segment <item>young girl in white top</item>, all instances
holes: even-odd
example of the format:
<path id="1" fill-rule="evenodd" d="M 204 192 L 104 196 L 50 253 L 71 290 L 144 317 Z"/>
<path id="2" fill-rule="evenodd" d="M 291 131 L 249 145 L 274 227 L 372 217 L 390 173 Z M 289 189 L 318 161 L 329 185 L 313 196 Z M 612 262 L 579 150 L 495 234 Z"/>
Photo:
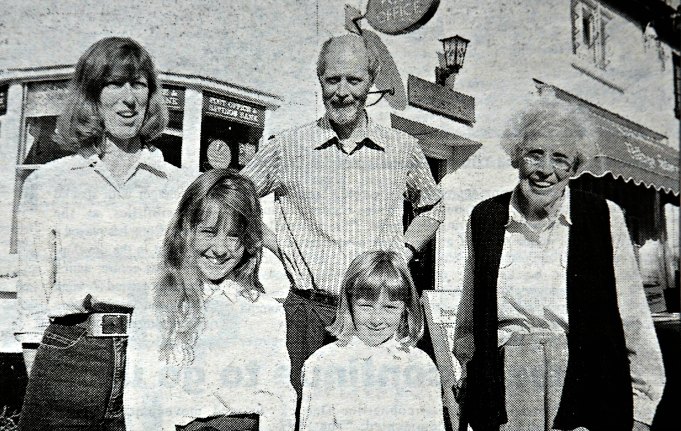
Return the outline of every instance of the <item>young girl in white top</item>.
<path id="1" fill-rule="evenodd" d="M 439 431 L 444 430 L 440 377 L 436 366 L 424 352 L 414 346 L 423 334 L 423 316 L 418 296 L 404 259 L 393 251 L 375 251 L 362 253 L 351 264 L 344 277 L 336 319 L 329 329 L 339 340 L 316 351 L 306 362 L 303 369 L 303 392 L 300 422 L 302 431 L 347 430 L 380 430 Z"/>
<path id="2" fill-rule="evenodd" d="M 139 403 L 135 417 L 129 419 L 140 429 L 167 429 L 175 431 L 175 425 L 184 430 L 216 429 L 221 430 L 293 430 L 296 396 L 289 379 L 290 365 L 286 344 L 286 327 L 283 306 L 266 294 L 258 278 L 262 249 L 262 226 L 259 200 L 252 182 L 231 169 L 214 169 L 203 174 L 192 183 L 183 195 L 165 238 L 161 276 L 155 292 L 155 306 L 160 323 L 160 351 L 166 376 L 154 376 L 153 371 L 144 370 L 153 381 L 137 378 L 138 390 L 143 390 L 131 404 Z M 147 387 L 139 388 L 139 382 L 148 382 Z M 154 386 L 161 388 L 151 395 Z"/>

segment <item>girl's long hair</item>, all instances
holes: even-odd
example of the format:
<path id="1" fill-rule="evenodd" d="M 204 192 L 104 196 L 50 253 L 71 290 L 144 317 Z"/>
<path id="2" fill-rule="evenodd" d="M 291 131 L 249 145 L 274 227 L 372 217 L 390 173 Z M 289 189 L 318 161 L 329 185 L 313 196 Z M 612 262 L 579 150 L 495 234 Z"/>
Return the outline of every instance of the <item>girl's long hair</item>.
<path id="1" fill-rule="evenodd" d="M 201 175 L 187 188 L 165 234 L 159 278 L 154 291 L 154 303 L 161 322 L 162 338 L 160 349 L 161 358 L 169 363 L 186 364 L 193 360 L 193 348 L 202 328 L 204 314 L 203 281 L 197 265 L 193 244 L 196 227 L 205 220 L 208 212 L 218 210 L 218 223 L 229 214 L 237 214 L 239 219 L 240 237 L 245 250 L 241 260 L 228 276 L 243 287 L 242 295 L 253 301 L 257 300 L 259 293 L 265 291 L 258 277 L 258 272 L 262 254 L 262 214 L 259 200 L 254 185 L 250 180 L 231 169 L 213 169 Z"/>

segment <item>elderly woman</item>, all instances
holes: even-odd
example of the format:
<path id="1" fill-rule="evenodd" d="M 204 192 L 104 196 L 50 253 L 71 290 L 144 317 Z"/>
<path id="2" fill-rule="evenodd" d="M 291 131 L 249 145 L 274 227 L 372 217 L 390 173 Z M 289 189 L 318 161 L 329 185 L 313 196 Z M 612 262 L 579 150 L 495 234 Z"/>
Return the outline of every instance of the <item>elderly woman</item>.
<path id="1" fill-rule="evenodd" d="M 167 111 L 151 57 L 145 49 L 132 39 L 112 37 L 95 42 L 78 61 L 72 81 L 70 97 L 58 122 L 57 141 L 76 154 L 47 163 L 26 179 L 20 207 L 19 224 L 19 244 L 20 272 L 18 290 L 20 318 L 16 336 L 23 346 L 29 379 L 20 422 L 21 430 L 89 429 L 125 430 L 122 401 L 128 327 L 133 309 L 146 303 L 151 290 L 146 279 L 153 271 L 165 225 L 172 215 L 173 195 L 184 189 L 178 169 L 164 162 L 161 152 L 148 145 L 149 141 L 162 133 L 167 123 Z"/>
<path id="2" fill-rule="evenodd" d="M 520 176 L 514 191 L 480 202 L 471 213 L 468 229 L 468 249 L 462 299 L 459 308 L 454 352 L 466 372 L 462 398 L 464 419 L 477 431 L 484 430 L 641 430 L 649 428 L 664 385 L 664 375 L 660 351 L 622 211 L 611 201 L 570 189 L 567 184 L 584 166 L 595 152 L 594 131 L 586 117 L 575 109 L 558 102 L 538 101 L 527 110 L 516 115 L 501 142 Z"/>

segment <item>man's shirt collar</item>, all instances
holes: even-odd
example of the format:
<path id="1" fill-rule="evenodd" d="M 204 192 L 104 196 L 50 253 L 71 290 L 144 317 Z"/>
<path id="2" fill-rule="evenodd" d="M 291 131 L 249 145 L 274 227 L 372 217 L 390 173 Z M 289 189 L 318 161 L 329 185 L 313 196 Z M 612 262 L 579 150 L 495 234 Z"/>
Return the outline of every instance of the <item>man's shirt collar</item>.
<path id="1" fill-rule="evenodd" d="M 356 133 L 356 146 L 347 154 L 351 155 L 364 147 L 375 150 L 381 151 L 385 151 L 385 144 L 382 139 L 377 126 L 366 113 L 366 111 L 363 112 L 366 117 L 366 122 L 364 127 Z M 320 139 L 321 144 L 315 147 L 315 150 L 322 150 L 334 146 L 341 151 L 345 152 L 337 135 L 331 125 L 327 114 L 318 120 L 317 125 L 321 131 Z"/>

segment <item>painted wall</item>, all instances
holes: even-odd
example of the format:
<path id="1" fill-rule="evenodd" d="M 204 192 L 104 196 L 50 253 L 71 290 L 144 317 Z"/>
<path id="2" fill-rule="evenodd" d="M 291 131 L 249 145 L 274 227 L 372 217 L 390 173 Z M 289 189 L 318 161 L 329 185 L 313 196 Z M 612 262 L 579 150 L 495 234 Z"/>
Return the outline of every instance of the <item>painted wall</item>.
<path id="1" fill-rule="evenodd" d="M 533 77 L 558 87 L 667 136 L 669 146 L 679 149 L 679 124 L 673 113 L 673 87 L 670 49 L 666 47 L 661 61 L 656 50 L 645 49 L 639 26 L 616 14 L 609 26 L 610 64 L 606 72 L 595 72 L 614 85 L 606 85 L 573 67 L 581 64 L 572 53 L 570 0 L 442 0 L 438 11 L 429 23 L 411 34 L 382 37 L 396 61 L 405 85 L 409 73 L 433 82 L 438 50 L 442 50 L 439 38 L 458 34 L 471 40 L 463 69 L 457 78 L 456 90 L 476 98 L 476 122 L 473 128 L 411 107 L 399 114 L 483 143 L 483 147 L 460 169 L 442 180 L 446 195 L 447 220 L 441 229 L 443 271 L 438 286 L 449 289 L 459 289 L 465 222 L 473 205 L 482 199 L 512 188 L 517 177 L 497 143 L 508 118 L 534 96 Z M 160 70 L 202 75 L 277 94 L 284 98 L 283 106 L 268 118 L 268 127 L 273 133 L 318 117 L 323 113 L 315 71 L 318 48 L 327 37 L 344 32 L 344 2 L 365 10 L 365 0 L 263 0 L 183 1 L 121 0 L 114 2 L 48 0 L 30 3 L 17 0 L 0 0 L 0 69 L 72 64 L 93 41 L 109 35 L 128 35 L 140 41 L 152 53 Z M 16 148 L 0 148 L 1 216 L 12 198 Z M 272 258 L 266 256 L 265 269 L 272 284 L 282 284 L 281 272 Z M 383 102 L 369 110 L 380 122 L 389 123 L 390 108 Z M 10 114 L 1 118 L 3 134 L 16 132 L 8 130 L 15 120 Z M 8 224 L 1 220 L 0 235 L 6 239 Z M 272 205 L 266 205 L 266 220 L 272 220 Z"/>

